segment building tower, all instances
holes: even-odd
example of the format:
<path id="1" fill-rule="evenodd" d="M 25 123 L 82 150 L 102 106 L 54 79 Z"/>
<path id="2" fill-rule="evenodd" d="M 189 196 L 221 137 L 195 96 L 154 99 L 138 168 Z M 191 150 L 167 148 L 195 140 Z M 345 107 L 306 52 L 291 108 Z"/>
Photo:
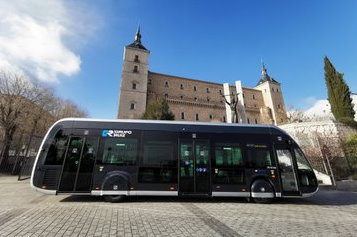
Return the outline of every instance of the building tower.
<path id="1" fill-rule="evenodd" d="M 279 82 L 278 82 L 268 75 L 267 70 L 263 62 L 262 67 L 261 77 L 258 83 L 255 88 L 261 91 L 263 96 L 264 103 L 266 107 L 261 112 L 262 116 L 266 118 L 270 118 L 272 124 L 279 125 L 277 124 L 282 124 L 287 122 L 287 117 L 281 87 Z"/>
<path id="2" fill-rule="evenodd" d="M 141 40 L 140 26 L 138 26 L 134 42 L 124 47 L 123 63 L 120 89 L 119 106 L 117 118 L 124 119 L 135 119 L 140 118 L 146 109 L 147 99 L 148 71 L 149 57 L 150 51 L 148 50 L 142 45 Z"/>

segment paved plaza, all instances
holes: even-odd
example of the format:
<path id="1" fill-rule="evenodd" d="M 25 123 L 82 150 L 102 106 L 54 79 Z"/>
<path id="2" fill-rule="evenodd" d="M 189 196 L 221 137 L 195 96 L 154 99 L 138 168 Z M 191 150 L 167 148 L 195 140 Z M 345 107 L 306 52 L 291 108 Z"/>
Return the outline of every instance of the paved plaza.
<path id="1" fill-rule="evenodd" d="M 210 199 L 190 199 L 155 197 L 133 197 L 122 203 L 106 203 L 101 198 L 84 196 L 50 196 L 39 193 L 31 189 L 28 181 L 17 181 L 16 177 L 0 176 L 0 236 L 357 236 L 357 193 L 345 192 L 330 190 L 320 190 L 316 196 L 306 199 L 295 199 L 281 200 L 269 205 L 248 203 L 243 199 L 228 198 Z"/>

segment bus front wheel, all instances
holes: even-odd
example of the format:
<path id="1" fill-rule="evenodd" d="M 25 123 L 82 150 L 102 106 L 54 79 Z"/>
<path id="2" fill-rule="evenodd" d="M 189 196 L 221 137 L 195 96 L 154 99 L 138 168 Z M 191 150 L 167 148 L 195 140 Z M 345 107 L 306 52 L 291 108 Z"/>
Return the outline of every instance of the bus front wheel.
<path id="1" fill-rule="evenodd" d="M 256 203 L 265 204 L 270 203 L 274 200 L 275 196 L 274 194 L 274 190 L 271 184 L 267 181 L 263 179 L 258 179 L 254 181 L 251 186 L 251 197 L 254 201 Z"/>
<path id="2" fill-rule="evenodd" d="M 120 202 L 125 201 L 123 200 L 127 197 L 124 195 L 105 195 L 104 198 L 106 202 Z"/>

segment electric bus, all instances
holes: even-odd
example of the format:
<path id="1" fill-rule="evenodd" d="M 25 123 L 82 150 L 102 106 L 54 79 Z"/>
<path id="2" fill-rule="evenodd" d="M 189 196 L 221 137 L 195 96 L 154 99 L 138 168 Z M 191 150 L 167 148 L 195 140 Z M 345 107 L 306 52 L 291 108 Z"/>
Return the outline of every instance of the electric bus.
<path id="1" fill-rule="evenodd" d="M 102 196 L 108 201 L 113 202 L 122 201 L 125 197 L 142 195 L 171 196 L 234 197 L 246 197 L 260 203 L 271 202 L 274 198 L 301 197 L 312 196 L 318 189 L 317 179 L 311 166 L 296 142 L 284 130 L 272 125 L 261 125 L 191 122 L 135 120 L 103 120 L 72 118 L 58 120 L 48 131 L 41 145 L 32 171 L 31 184 L 35 190 L 48 194 L 76 194 Z"/>

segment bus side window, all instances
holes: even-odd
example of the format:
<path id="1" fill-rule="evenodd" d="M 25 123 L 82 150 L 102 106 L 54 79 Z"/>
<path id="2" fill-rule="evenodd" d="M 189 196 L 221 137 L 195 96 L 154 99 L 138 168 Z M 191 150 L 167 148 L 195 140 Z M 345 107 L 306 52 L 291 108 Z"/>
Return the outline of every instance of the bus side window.
<path id="1" fill-rule="evenodd" d="M 126 166 L 129 165 L 136 165 L 137 161 L 137 157 L 138 139 L 132 138 L 106 138 L 104 141 L 104 149 L 102 158 L 102 162 L 105 164 L 110 164 Z"/>
<path id="2" fill-rule="evenodd" d="M 59 130 L 54 138 L 51 143 L 45 160 L 45 165 L 62 165 L 66 151 L 68 140 L 68 136 L 63 134 L 63 130 Z"/>
<path id="3" fill-rule="evenodd" d="M 264 148 L 249 148 L 247 151 L 247 159 L 248 157 L 247 163 L 247 167 L 254 168 L 266 168 L 269 166 L 273 166 L 273 160 L 272 155 L 270 149 Z"/>
<path id="4" fill-rule="evenodd" d="M 239 144 L 227 143 L 216 143 L 215 146 L 214 158 L 212 163 L 214 172 L 213 181 L 214 184 L 241 184 L 245 182 L 244 177 L 244 171 L 243 162 L 242 151 Z"/>

